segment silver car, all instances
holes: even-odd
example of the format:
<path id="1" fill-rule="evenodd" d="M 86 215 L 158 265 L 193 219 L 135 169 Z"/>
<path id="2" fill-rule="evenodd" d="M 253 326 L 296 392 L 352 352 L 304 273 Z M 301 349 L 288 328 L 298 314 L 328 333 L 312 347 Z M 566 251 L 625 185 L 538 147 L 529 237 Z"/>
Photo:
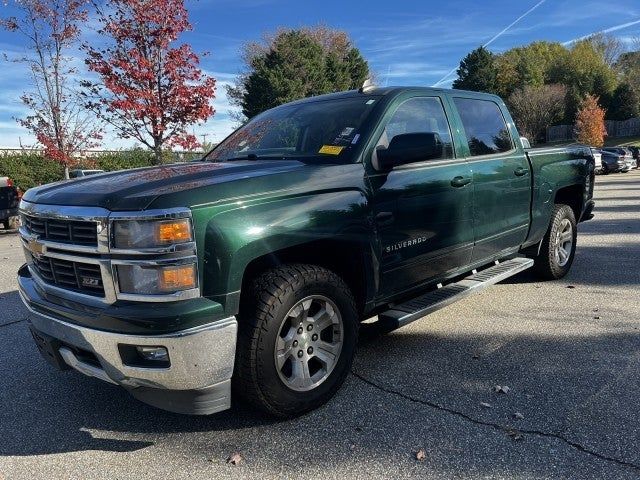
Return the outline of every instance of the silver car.
<path id="1" fill-rule="evenodd" d="M 623 156 L 629 170 L 634 169 L 638 167 L 637 160 L 633 158 L 633 153 L 629 149 L 621 147 L 607 147 L 602 149 L 603 151 L 613 153 L 618 155 Z"/>

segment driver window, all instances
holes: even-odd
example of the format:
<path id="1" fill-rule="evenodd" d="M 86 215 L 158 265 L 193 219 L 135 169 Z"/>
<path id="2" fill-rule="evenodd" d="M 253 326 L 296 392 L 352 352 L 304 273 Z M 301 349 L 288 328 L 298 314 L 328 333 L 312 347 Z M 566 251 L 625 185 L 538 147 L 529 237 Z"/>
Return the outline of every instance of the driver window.
<path id="1" fill-rule="evenodd" d="M 438 97 L 417 97 L 408 100 L 401 104 L 388 122 L 376 145 L 387 147 L 395 135 L 410 133 L 438 133 L 443 143 L 443 152 L 442 159 L 453 158 L 453 145 L 448 122 L 441 101 Z M 375 167 L 377 161 L 375 149 L 373 151 L 373 161 Z"/>

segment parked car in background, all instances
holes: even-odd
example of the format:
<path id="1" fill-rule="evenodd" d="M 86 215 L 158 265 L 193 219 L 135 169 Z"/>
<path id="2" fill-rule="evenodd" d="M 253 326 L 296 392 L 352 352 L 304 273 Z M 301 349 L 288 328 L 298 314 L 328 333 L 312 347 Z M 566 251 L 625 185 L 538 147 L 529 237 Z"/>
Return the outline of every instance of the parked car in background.
<path id="1" fill-rule="evenodd" d="M 16 186 L 13 184 L 12 180 L 7 177 L 0 177 L 0 221 L 6 230 L 11 229 L 13 220 L 16 219 L 19 213 L 18 210 L 20 198 L 20 193 Z"/>
<path id="2" fill-rule="evenodd" d="M 599 149 L 595 148 L 590 148 L 591 153 L 594 159 L 595 165 L 595 173 L 600 174 L 598 173 L 602 173 L 602 153 Z"/>
<path id="3" fill-rule="evenodd" d="M 609 152 L 617 154 L 623 157 L 623 158 L 627 164 L 629 170 L 638 166 L 637 161 L 634 157 L 632 151 L 626 148 L 622 147 L 606 147 L 601 150 L 604 152 Z"/>
<path id="4" fill-rule="evenodd" d="M 623 172 L 629 171 L 629 167 L 623 155 L 604 149 L 601 151 L 602 173 L 605 174 Z"/>
<path id="5" fill-rule="evenodd" d="M 77 169 L 69 172 L 69 178 L 71 179 L 80 178 L 85 176 L 97 174 L 102 173 L 104 173 L 104 170 L 96 169 Z"/>
<path id="6" fill-rule="evenodd" d="M 633 157 L 636 161 L 636 165 L 640 163 L 640 147 L 636 146 L 626 146 L 625 148 L 629 149 L 632 153 Z"/>

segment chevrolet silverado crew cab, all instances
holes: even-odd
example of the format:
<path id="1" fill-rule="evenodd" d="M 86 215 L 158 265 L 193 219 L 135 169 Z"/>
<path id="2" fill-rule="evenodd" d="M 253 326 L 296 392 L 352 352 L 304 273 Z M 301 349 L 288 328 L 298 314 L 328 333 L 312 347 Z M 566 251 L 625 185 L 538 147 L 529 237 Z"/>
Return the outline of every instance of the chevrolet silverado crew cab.
<path id="1" fill-rule="evenodd" d="M 350 370 L 361 320 L 377 317 L 385 328 L 399 327 L 464 296 L 533 266 L 543 278 L 556 279 L 568 273 L 574 259 L 578 222 L 591 218 L 594 162 L 588 147 L 526 149 L 501 98 L 487 94 L 426 88 L 367 88 L 291 102 L 260 114 L 226 138 L 201 161 L 94 175 L 28 190 L 21 203 L 22 226 L 20 232 L 27 261 L 18 274 L 20 296 L 31 312 L 30 327 L 42 355 L 58 368 L 75 370 L 123 387 L 143 402 L 178 413 L 208 414 L 229 408 L 233 395 L 279 417 L 296 415 L 322 405 L 338 390 Z"/>

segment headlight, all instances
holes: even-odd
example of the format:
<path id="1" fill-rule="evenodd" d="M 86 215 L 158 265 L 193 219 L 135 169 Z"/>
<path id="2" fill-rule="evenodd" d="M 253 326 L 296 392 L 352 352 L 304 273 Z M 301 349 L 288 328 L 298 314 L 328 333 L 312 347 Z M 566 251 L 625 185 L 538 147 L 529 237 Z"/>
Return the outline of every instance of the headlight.
<path id="1" fill-rule="evenodd" d="M 131 294 L 156 295 L 176 293 L 177 292 L 197 288 L 198 284 L 197 279 L 197 270 L 195 262 L 178 265 L 140 265 L 134 264 L 117 266 L 118 282 L 120 293 Z"/>
<path id="2" fill-rule="evenodd" d="M 136 249 L 155 248 L 170 245 L 191 242 L 193 241 L 193 234 L 191 221 L 188 217 L 179 219 L 159 220 L 117 220 L 113 222 L 113 246 L 118 249 Z"/>

